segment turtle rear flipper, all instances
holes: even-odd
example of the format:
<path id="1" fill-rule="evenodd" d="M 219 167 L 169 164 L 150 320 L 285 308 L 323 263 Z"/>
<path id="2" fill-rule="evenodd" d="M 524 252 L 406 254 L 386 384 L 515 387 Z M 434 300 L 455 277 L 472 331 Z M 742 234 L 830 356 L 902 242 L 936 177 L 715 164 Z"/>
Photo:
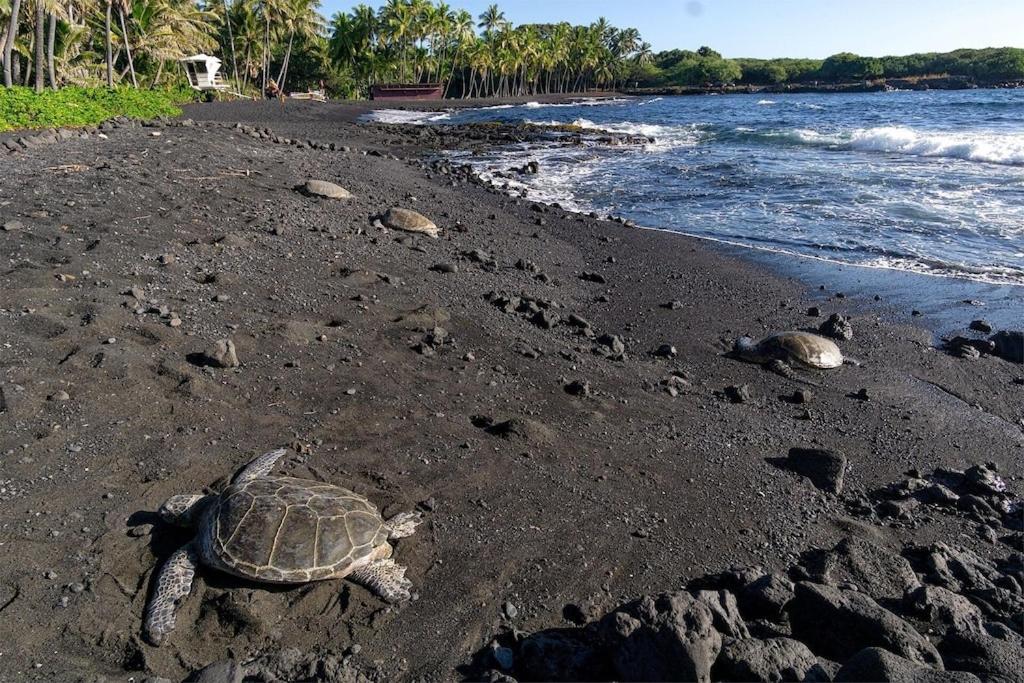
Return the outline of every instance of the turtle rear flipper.
<path id="1" fill-rule="evenodd" d="M 143 635 L 148 642 L 155 646 L 159 646 L 170 632 L 174 629 L 176 612 L 179 602 L 190 593 L 198 561 L 196 550 L 191 543 L 174 552 L 161 568 L 146 609 Z"/>
<path id="2" fill-rule="evenodd" d="M 775 358 L 764 365 L 773 372 L 787 379 L 795 379 L 796 377 L 792 367 L 784 361 Z"/>
<path id="3" fill-rule="evenodd" d="M 355 569 L 348 577 L 390 602 L 399 602 L 411 599 L 410 589 L 413 584 L 405 577 L 406 567 L 396 564 L 391 558 L 385 558 Z"/>
<path id="4" fill-rule="evenodd" d="M 790 365 L 780 359 L 774 359 L 765 365 L 768 369 L 785 378 L 811 386 L 820 387 L 820 383 L 805 379 L 798 376 Z"/>
<path id="5" fill-rule="evenodd" d="M 268 475 L 276 465 L 279 459 L 287 453 L 286 449 L 278 449 L 259 456 L 253 459 L 236 473 L 232 480 L 232 484 L 239 484 Z"/>

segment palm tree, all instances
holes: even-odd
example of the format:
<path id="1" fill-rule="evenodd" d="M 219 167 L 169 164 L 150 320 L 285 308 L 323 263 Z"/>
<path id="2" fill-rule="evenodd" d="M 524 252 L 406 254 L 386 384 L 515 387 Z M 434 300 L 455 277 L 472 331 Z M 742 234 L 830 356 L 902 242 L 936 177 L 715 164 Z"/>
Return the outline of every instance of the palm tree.
<path id="1" fill-rule="evenodd" d="M 462 98 L 501 95 L 505 96 L 584 90 L 595 86 L 612 87 L 625 73 L 626 65 L 642 47 L 641 59 L 650 59 L 650 46 L 643 46 L 635 29 L 616 30 L 603 18 L 589 26 L 572 26 L 567 23 L 513 27 L 496 4 L 488 6 L 475 23 L 468 11 L 452 12 L 446 3 L 427 0 L 388 0 L 376 14 L 363 4 L 348 13 L 337 13 L 331 21 L 330 60 L 370 86 L 378 79 L 442 80 L 442 75 L 448 74 L 444 95 L 448 96 L 458 73 Z M 482 38 L 475 34 L 476 27 L 482 30 Z"/>
<path id="2" fill-rule="evenodd" d="M 9 0 L 0 0 L 0 46 L 2 46 L 6 41 L 7 30 L 6 23 L 7 16 L 11 10 L 11 6 Z"/>
<path id="3" fill-rule="evenodd" d="M 12 53 L 15 39 L 18 33 L 21 0 L 12 0 L 10 7 L 10 14 L 5 38 L 3 46 L 3 78 L 5 87 L 11 87 L 13 82 L 12 61 Z"/>
<path id="4" fill-rule="evenodd" d="M 646 42 L 642 42 L 634 54 L 633 59 L 636 64 L 641 66 L 645 66 L 653 62 L 653 53 L 651 44 Z"/>
<path id="5" fill-rule="evenodd" d="M 509 23 L 505 17 L 504 12 L 500 11 L 496 4 L 491 4 L 479 17 L 478 28 L 483 29 L 485 37 L 489 39 L 495 31 L 505 26 Z"/>
<path id="6" fill-rule="evenodd" d="M 466 45 L 475 40 L 475 35 L 473 31 L 473 22 L 472 15 L 465 10 L 460 10 L 454 16 L 451 22 L 453 38 L 456 42 L 457 46 L 456 53 L 452 62 L 448 80 L 443 96 L 447 97 L 451 83 L 454 77 L 455 70 L 465 52 Z M 465 93 L 465 79 L 463 82 L 463 96 Z"/>
<path id="7" fill-rule="evenodd" d="M 388 2 L 380 11 L 385 28 L 385 33 L 393 47 L 397 44 L 401 57 L 401 79 L 406 80 L 407 69 L 408 43 L 411 42 L 416 22 L 413 6 L 408 0 L 388 0 Z"/>
<path id="8" fill-rule="evenodd" d="M 106 0 L 105 7 L 106 8 L 104 29 L 105 33 L 105 50 L 106 72 L 106 81 L 108 89 L 113 87 L 113 65 L 112 42 L 111 26 L 112 14 L 112 6 L 113 0 Z"/>
<path id="9" fill-rule="evenodd" d="M 148 63 L 156 65 L 157 69 L 152 82 L 153 86 L 159 83 L 166 63 L 194 53 L 213 50 L 216 44 L 213 28 L 217 19 L 216 15 L 191 2 L 178 2 L 174 0 L 131 0 L 130 22 L 134 36 L 134 53 L 143 56 Z M 255 32 L 259 35 L 258 24 Z"/>
<path id="10" fill-rule="evenodd" d="M 36 12 L 34 30 L 34 54 L 35 84 L 34 88 L 36 93 L 42 93 L 45 86 L 45 73 L 44 69 L 45 49 L 45 29 L 46 11 L 43 0 L 35 0 L 35 6 Z"/>
<path id="11" fill-rule="evenodd" d="M 284 8 L 283 27 L 289 34 L 288 44 L 278 77 L 278 85 L 283 90 L 294 43 L 294 39 L 297 34 L 302 38 L 312 38 L 320 35 L 323 28 L 322 19 L 316 10 L 319 4 L 318 0 L 290 0 Z"/>
<path id="12" fill-rule="evenodd" d="M 131 12 L 131 7 L 128 0 L 116 0 L 119 18 L 122 34 L 122 41 L 125 49 L 133 86 L 137 88 L 138 86 L 131 50 L 128 32 L 125 20 L 125 12 Z"/>
<path id="13" fill-rule="evenodd" d="M 234 86 L 237 90 L 238 86 L 238 69 L 236 53 L 236 47 L 233 32 L 231 12 L 229 7 L 228 0 L 222 0 L 224 12 L 224 23 L 227 29 L 231 55 L 232 63 L 232 70 Z"/>

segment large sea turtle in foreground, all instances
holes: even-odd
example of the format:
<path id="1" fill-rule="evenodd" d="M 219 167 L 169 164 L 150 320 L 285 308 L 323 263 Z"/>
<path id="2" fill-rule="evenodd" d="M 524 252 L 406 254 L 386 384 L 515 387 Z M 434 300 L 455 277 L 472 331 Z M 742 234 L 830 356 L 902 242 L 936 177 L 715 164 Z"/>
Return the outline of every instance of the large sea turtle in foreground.
<path id="1" fill-rule="evenodd" d="M 815 369 L 830 369 L 838 367 L 847 362 L 855 362 L 844 358 L 839 348 L 833 341 L 816 334 L 799 331 L 784 331 L 766 337 L 756 342 L 750 337 L 740 337 L 735 341 L 731 355 L 742 360 L 761 364 L 786 377 L 793 377 L 792 365 Z"/>
<path id="2" fill-rule="evenodd" d="M 159 515 L 167 522 L 196 529 L 196 538 L 172 554 L 161 569 L 145 611 L 144 636 L 151 643 L 158 646 L 174 628 L 177 604 L 189 594 L 196 569 L 200 564 L 253 581 L 280 584 L 291 584 L 348 577 L 391 602 L 409 599 L 411 583 L 404 575 L 407 569 L 390 559 L 393 551 L 389 539 L 410 536 L 421 521 L 419 513 L 402 513 L 385 521 L 373 504 L 359 494 L 327 483 L 269 474 L 286 451 L 282 449 L 263 454 L 242 467 L 220 495 L 176 495 L 160 506 Z"/>

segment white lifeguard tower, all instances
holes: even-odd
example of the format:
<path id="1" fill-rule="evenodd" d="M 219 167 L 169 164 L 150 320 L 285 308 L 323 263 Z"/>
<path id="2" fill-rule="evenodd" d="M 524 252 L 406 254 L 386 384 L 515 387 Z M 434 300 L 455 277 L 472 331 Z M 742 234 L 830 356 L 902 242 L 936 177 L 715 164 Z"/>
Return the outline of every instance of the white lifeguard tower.
<path id="1" fill-rule="evenodd" d="M 191 87 L 198 91 L 212 91 L 227 90 L 228 86 L 219 72 L 222 62 L 219 58 L 203 54 L 198 54 L 180 60 L 184 68 Z"/>

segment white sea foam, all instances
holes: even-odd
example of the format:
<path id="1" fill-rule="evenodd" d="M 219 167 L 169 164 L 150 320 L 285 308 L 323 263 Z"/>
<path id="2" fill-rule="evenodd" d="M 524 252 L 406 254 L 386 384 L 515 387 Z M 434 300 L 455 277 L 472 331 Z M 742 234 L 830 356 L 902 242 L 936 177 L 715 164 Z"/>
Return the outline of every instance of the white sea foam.
<path id="1" fill-rule="evenodd" d="M 536 101 L 531 101 L 521 105 L 506 105 L 509 106 L 521 106 L 532 109 L 576 107 L 585 106 L 589 107 L 596 106 L 604 106 L 632 102 L 632 99 L 624 98 L 586 98 L 569 102 L 543 103 Z"/>
<path id="2" fill-rule="evenodd" d="M 1024 135 L 1017 134 L 920 132 L 904 127 L 879 127 L 855 130 L 850 137 L 848 145 L 855 150 L 893 152 L 931 157 L 945 157 L 1007 165 L 1024 165 Z"/>
<path id="3" fill-rule="evenodd" d="M 446 120 L 450 118 L 451 112 L 386 109 L 380 109 L 369 112 L 362 117 L 365 121 L 378 123 L 424 125 L 428 123 Z"/>
<path id="4" fill-rule="evenodd" d="M 809 129 L 798 129 L 767 134 L 771 137 L 787 137 L 806 144 L 831 146 L 835 148 L 869 152 L 880 152 L 904 154 L 927 157 L 955 158 L 970 161 L 1017 166 L 1024 165 L 1024 134 L 973 132 L 957 133 L 915 130 L 908 127 L 876 127 L 859 129 L 841 133 L 823 133 Z"/>
<path id="5" fill-rule="evenodd" d="M 705 139 L 707 135 L 702 124 L 694 124 L 682 126 L 637 123 L 628 121 L 599 123 L 583 118 L 577 118 L 569 124 L 586 130 L 605 131 L 629 135 L 637 135 L 651 137 L 655 142 L 645 146 L 649 150 L 662 150 L 695 145 Z M 535 125 L 554 127 L 568 125 L 561 121 L 526 121 Z"/>
<path id="6" fill-rule="evenodd" d="M 762 99 L 757 102 L 758 105 L 764 106 L 768 106 L 772 105 L 777 104 L 777 102 L 773 100 L 766 99 Z"/>

